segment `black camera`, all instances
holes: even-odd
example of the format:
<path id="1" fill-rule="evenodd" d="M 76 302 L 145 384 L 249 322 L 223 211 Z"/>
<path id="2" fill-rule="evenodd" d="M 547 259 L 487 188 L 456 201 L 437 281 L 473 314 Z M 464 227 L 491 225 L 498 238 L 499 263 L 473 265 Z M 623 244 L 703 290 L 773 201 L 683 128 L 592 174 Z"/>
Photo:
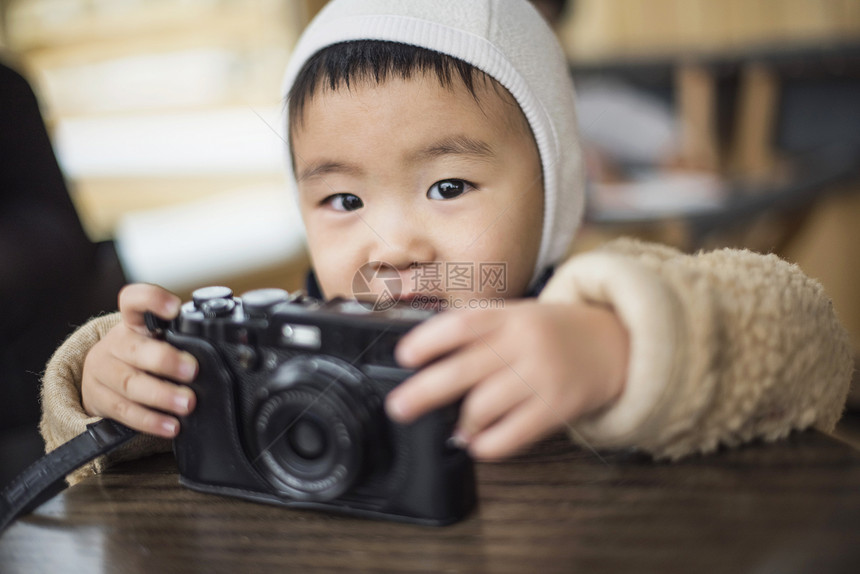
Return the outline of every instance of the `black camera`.
<path id="1" fill-rule="evenodd" d="M 360 301 L 340 299 L 325 302 L 277 289 L 260 289 L 236 298 L 227 287 L 207 287 L 196 291 L 175 320 L 169 323 L 146 317 L 150 327 L 171 344 L 196 356 L 200 371 L 192 387 L 198 399 L 194 412 L 181 420 L 181 432 L 173 442 L 182 484 L 195 490 L 299 508 L 338 511 L 355 515 L 434 525 L 450 524 L 464 517 L 476 503 L 473 463 L 467 453 L 449 443 L 459 410 L 456 404 L 429 413 L 408 426 L 394 423 L 383 413 L 385 395 L 414 372 L 396 365 L 393 349 L 403 334 L 434 313 L 399 303 L 381 312 Z"/>

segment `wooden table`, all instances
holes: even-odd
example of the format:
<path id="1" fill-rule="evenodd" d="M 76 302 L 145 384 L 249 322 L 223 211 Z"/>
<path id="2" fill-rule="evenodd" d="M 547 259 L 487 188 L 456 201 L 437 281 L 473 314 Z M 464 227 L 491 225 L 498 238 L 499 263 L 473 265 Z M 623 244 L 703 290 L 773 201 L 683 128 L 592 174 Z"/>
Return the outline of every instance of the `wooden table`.
<path id="1" fill-rule="evenodd" d="M 639 454 L 618 453 L 598 458 L 559 439 L 549 440 L 528 454 L 508 462 L 478 465 L 480 506 L 467 520 L 449 527 L 434 528 L 373 521 L 274 507 L 193 492 L 178 485 L 175 463 L 169 455 L 134 461 L 78 484 L 21 519 L 0 537 L 0 572 L 6 574 L 48 572 L 231 572 L 291 572 L 352 570 L 426 572 L 763 572 L 860 572 L 860 452 L 824 435 L 809 431 L 772 445 L 757 445 L 674 463 L 656 463 Z"/>

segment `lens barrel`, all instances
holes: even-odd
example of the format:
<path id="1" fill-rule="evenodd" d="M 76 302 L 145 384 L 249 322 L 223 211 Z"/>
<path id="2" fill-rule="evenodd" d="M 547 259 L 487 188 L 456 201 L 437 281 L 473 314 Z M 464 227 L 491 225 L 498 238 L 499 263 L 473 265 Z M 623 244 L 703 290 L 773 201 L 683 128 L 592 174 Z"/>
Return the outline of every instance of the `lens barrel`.
<path id="1" fill-rule="evenodd" d="M 351 365 L 327 358 L 301 357 L 288 360 L 275 371 L 259 398 L 253 424 L 256 451 L 255 464 L 266 479 L 281 495 L 300 500 L 325 501 L 339 497 L 353 485 L 361 473 L 368 438 L 376 433 L 373 410 L 380 403 L 371 386 L 362 373 Z"/>

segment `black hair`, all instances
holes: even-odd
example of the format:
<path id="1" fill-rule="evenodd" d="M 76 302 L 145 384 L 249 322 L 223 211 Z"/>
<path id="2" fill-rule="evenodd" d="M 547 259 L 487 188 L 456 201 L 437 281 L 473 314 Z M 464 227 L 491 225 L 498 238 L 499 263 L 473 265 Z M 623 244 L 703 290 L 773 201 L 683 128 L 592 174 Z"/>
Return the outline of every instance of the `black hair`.
<path id="1" fill-rule="evenodd" d="M 290 126 L 300 122 L 305 106 L 321 85 L 335 91 L 343 86 L 350 88 L 351 82 L 372 80 L 379 84 L 391 77 L 409 79 L 418 74 L 434 73 L 443 87 L 452 87 L 458 77 L 476 99 L 475 77 L 490 78 L 470 64 L 448 55 L 424 48 L 396 42 L 372 40 L 362 40 L 336 43 L 324 48 L 307 60 L 297 76 L 288 96 L 288 115 Z"/>

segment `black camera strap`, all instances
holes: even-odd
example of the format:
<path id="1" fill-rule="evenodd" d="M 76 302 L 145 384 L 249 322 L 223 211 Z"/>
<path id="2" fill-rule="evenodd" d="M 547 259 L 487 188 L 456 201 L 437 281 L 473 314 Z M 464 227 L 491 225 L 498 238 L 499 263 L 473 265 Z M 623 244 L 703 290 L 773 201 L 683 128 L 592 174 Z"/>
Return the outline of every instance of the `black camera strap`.
<path id="1" fill-rule="evenodd" d="M 24 470 L 0 492 L 0 534 L 18 517 L 32 510 L 64 489 L 66 476 L 97 457 L 110 453 L 123 445 L 136 436 L 137 432 L 115 421 L 108 419 L 103 419 L 87 426 L 85 431 L 41 458 Z"/>

